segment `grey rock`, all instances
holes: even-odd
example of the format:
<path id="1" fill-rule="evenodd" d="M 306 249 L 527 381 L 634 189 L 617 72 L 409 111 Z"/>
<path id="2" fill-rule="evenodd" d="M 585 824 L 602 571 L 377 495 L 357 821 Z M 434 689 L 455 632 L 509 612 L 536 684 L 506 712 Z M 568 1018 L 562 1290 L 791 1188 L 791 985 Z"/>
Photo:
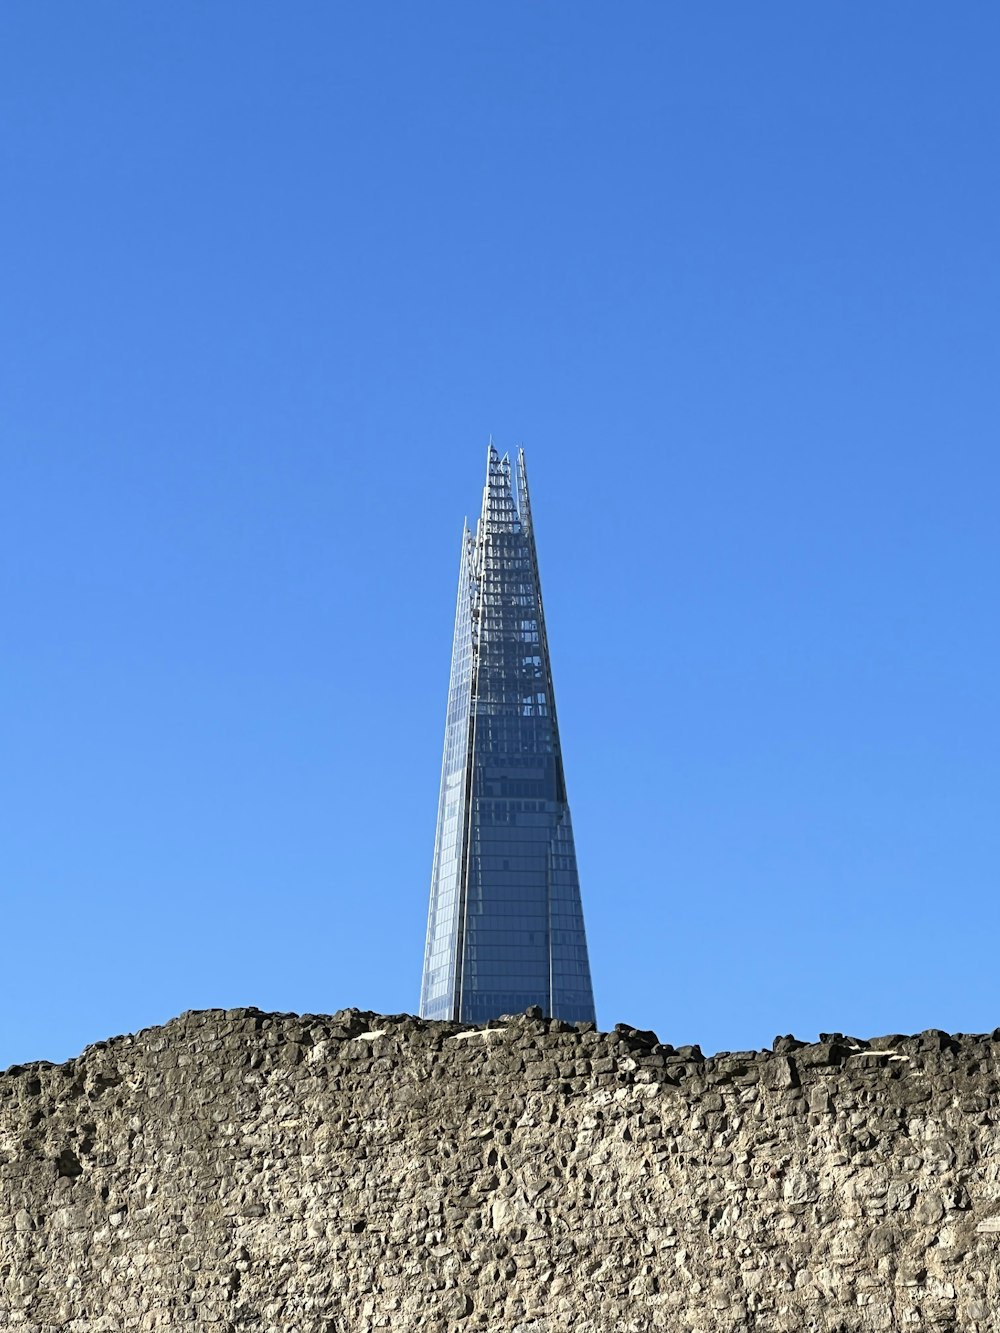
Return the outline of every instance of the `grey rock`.
<path id="1" fill-rule="evenodd" d="M 995 1036 L 952 1036 L 936 1031 L 864 1041 L 834 1033 L 813 1045 L 778 1037 L 773 1052 L 733 1052 L 706 1058 L 694 1045 L 674 1051 L 651 1033 L 621 1023 L 611 1034 L 522 1013 L 479 1029 L 350 1009 L 332 1016 L 275 1015 L 241 1009 L 187 1013 L 164 1027 L 94 1045 L 65 1066 L 17 1066 L 0 1077 L 0 1328 L 26 1333 L 140 1333 L 160 1329 L 246 1333 L 453 1333 L 744 1333 L 867 1333 L 904 1327 L 993 1333 L 1000 1240 L 1000 1085 Z"/>

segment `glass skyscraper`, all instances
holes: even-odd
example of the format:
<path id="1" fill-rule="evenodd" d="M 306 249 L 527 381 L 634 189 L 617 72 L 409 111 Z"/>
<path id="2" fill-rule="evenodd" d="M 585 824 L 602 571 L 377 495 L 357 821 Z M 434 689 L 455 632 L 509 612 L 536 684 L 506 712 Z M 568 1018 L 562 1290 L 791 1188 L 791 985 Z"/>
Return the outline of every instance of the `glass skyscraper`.
<path id="1" fill-rule="evenodd" d="M 572 1021 L 596 1020 L 570 816 L 566 793 L 523 451 L 518 451 L 516 484 L 507 455 L 501 457 L 490 442 L 481 516 L 474 535 L 466 528 L 463 538 L 420 1012 L 426 1018 L 479 1023 L 538 1004 L 546 1015 Z"/>

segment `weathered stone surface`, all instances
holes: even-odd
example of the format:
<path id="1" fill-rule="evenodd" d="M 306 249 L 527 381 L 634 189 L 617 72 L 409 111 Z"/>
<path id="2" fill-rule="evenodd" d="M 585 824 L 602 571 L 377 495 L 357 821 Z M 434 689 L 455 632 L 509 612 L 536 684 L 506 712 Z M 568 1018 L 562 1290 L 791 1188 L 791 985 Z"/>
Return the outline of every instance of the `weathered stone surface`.
<path id="1" fill-rule="evenodd" d="M 780 1037 L 773 1052 L 736 1052 L 705 1059 L 697 1047 L 672 1048 L 625 1024 L 608 1034 L 521 1014 L 479 1031 L 349 1010 L 326 1018 L 236 1010 L 185 1014 L 165 1027 L 100 1043 L 66 1065 L 16 1067 L 0 1077 L 0 1328 L 36 1333 L 172 1329 L 314 1333 L 489 1330 L 493 1333 L 728 1333 L 746 1329 L 825 1333 L 905 1329 L 994 1333 L 1000 1304 L 1000 1036 L 897 1035 L 869 1042 L 830 1033 L 813 1046 Z"/>

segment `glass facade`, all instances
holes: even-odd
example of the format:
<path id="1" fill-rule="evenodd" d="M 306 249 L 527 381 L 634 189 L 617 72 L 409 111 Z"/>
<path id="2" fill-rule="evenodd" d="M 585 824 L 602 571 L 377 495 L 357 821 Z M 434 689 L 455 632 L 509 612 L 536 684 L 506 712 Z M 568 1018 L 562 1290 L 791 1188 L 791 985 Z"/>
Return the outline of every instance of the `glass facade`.
<path id="1" fill-rule="evenodd" d="M 547 1015 L 573 1021 L 594 1021 L 595 1016 L 570 814 L 566 795 L 523 452 L 518 451 L 516 484 L 508 461 L 490 445 L 482 512 L 475 534 L 464 531 L 420 1012 L 423 1017 L 479 1023 L 538 1004 Z"/>

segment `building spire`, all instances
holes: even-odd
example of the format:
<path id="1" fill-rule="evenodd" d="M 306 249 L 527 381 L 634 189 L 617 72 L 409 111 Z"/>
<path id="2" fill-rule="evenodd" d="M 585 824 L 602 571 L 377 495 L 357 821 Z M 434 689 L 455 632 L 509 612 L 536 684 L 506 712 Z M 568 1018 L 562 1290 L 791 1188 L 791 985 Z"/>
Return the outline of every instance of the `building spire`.
<path id="1" fill-rule="evenodd" d="M 595 1021 L 594 1006 L 570 814 L 567 799 L 534 539 L 527 528 L 528 496 L 523 450 L 516 455 L 516 496 L 510 456 L 500 455 L 490 437 L 482 513 L 475 537 L 466 539 L 461 563 L 420 1012 L 426 1018 L 479 1023 L 538 1004 L 547 1015 L 573 1021 Z"/>
<path id="2" fill-rule="evenodd" d="M 492 533 L 513 531 L 519 517 L 512 488 L 510 459 L 506 452 L 502 457 L 491 440 L 488 451 L 486 484 L 484 488 L 481 531 L 485 537 Z"/>
<path id="3" fill-rule="evenodd" d="M 516 502 L 522 526 L 526 534 L 530 535 L 532 530 L 530 502 L 525 457 L 523 448 L 519 446 L 517 453 L 517 493 Z"/>

